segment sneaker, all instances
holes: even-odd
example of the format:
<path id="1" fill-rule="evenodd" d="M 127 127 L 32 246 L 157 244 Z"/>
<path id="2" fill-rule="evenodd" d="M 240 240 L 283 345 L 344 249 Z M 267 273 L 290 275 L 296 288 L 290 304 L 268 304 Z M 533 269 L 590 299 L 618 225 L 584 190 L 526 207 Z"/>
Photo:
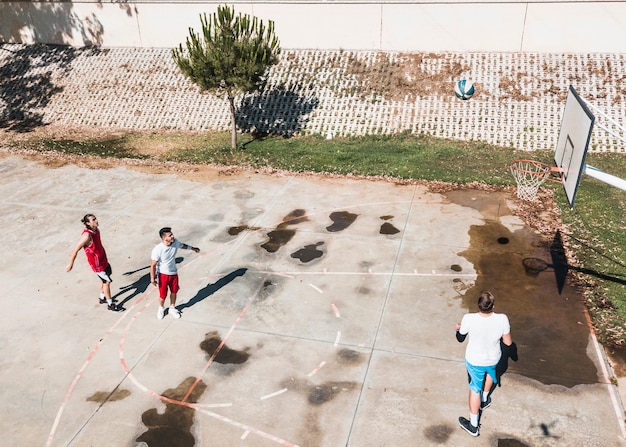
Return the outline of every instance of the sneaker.
<path id="1" fill-rule="evenodd" d="M 177 319 L 181 318 L 181 314 L 179 310 L 174 307 L 170 307 L 168 311 L 168 314 L 172 315 L 173 318 Z"/>
<path id="2" fill-rule="evenodd" d="M 118 306 L 114 303 L 110 303 L 112 304 L 107 305 L 107 309 L 111 311 L 118 312 L 125 310 L 123 307 L 119 306 Z"/>
<path id="3" fill-rule="evenodd" d="M 486 409 L 490 407 L 492 401 L 490 396 L 488 396 L 486 401 L 482 402 L 481 401 L 480 409 L 481 411 Z"/>
<path id="4" fill-rule="evenodd" d="M 469 434 L 474 437 L 479 436 L 479 427 L 477 426 L 473 426 L 468 419 L 467 419 L 463 417 L 459 417 L 459 423 L 460 427 L 464 429 Z"/>
<path id="5" fill-rule="evenodd" d="M 103 304 L 107 303 L 107 299 L 105 298 L 99 298 L 99 304 Z"/>
<path id="6" fill-rule="evenodd" d="M 157 316 L 158 319 L 160 320 L 164 318 L 165 313 L 165 309 L 162 307 L 158 307 Z"/>

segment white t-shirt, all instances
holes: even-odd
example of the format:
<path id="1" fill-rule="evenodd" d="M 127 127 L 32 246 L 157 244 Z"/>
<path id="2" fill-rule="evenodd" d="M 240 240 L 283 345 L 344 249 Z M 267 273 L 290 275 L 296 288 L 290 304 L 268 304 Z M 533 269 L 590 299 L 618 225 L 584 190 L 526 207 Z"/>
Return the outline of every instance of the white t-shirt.
<path id="1" fill-rule="evenodd" d="M 496 365 L 501 358 L 500 338 L 504 335 L 510 333 L 510 324 L 508 318 L 505 314 L 492 313 L 488 316 L 482 316 L 478 313 L 468 313 L 462 319 L 459 333 L 463 335 L 469 334 L 469 339 L 465 355 L 465 359 L 471 364 L 475 366 L 489 366 Z"/>
<path id="2" fill-rule="evenodd" d="M 174 239 L 173 243 L 169 246 L 164 245 L 162 242 L 154 247 L 151 254 L 151 260 L 157 261 L 157 266 L 156 268 L 157 272 L 169 275 L 177 275 L 177 268 L 175 260 L 178 249 L 184 245 L 176 239 Z"/>

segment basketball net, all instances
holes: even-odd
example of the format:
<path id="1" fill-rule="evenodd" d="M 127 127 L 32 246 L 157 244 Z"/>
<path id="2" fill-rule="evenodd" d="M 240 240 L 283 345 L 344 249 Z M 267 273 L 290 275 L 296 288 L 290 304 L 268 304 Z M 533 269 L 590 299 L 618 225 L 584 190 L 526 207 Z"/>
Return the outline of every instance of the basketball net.
<path id="1" fill-rule="evenodd" d="M 510 166 L 510 170 L 516 181 L 517 185 L 517 197 L 526 201 L 534 201 L 537 196 L 538 189 L 550 175 L 552 170 L 551 166 L 537 161 L 529 160 L 514 160 Z"/>

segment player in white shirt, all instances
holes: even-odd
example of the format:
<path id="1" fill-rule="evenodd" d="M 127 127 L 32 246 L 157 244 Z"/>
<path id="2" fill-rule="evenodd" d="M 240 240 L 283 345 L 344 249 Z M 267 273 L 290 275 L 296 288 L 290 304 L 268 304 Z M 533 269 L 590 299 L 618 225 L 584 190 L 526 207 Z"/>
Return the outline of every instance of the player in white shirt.
<path id="1" fill-rule="evenodd" d="M 159 288 L 159 306 L 157 314 L 157 319 L 162 319 L 165 314 L 165 310 L 164 305 L 168 290 L 170 291 L 170 306 L 167 313 L 178 319 L 181 315 L 180 311 L 175 307 L 177 295 L 180 288 L 178 281 L 178 272 L 176 264 L 176 255 L 179 248 L 188 249 L 198 253 L 200 249 L 176 240 L 170 227 L 164 227 L 158 232 L 161 238 L 161 242 L 153 248 L 151 255 L 150 276 L 151 283 Z"/>
<path id="2" fill-rule="evenodd" d="M 468 374 L 470 378 L 469 402 L 470 416 L 469 420 L 463 417 L 459 417 L 459 425 L 471 435 L 479 436 L 479 412 L 490 406 L 491 400 L 488 393 L 497 382 L 496 367 L 502 354 L 500 343 L 501 339 L 505 346 L 512 346 L 509 318 L 504 314 L 498 314 L 493 311 L 495 299 L 491 292 L 485 291 L 479 296 L 478 303 L 479 312 L 465 314 L 460 324 L 456 323 L 456 339 L 462 343 L 469 334 L 469 339 L 465 354 L 465 361 Z"/>

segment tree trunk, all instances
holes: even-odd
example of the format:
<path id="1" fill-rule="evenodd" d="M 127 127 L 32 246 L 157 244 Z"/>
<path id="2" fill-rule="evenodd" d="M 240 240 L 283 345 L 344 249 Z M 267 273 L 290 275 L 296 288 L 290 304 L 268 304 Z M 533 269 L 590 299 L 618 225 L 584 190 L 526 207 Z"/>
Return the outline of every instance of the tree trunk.
<path id="1" fill-rule="evenodd" d="M 235 112 L 234 97 L 228 97 L 231 114 L 231 145 L 233 150 L 237 150 L 237 134 L 236 119 Z"/>

